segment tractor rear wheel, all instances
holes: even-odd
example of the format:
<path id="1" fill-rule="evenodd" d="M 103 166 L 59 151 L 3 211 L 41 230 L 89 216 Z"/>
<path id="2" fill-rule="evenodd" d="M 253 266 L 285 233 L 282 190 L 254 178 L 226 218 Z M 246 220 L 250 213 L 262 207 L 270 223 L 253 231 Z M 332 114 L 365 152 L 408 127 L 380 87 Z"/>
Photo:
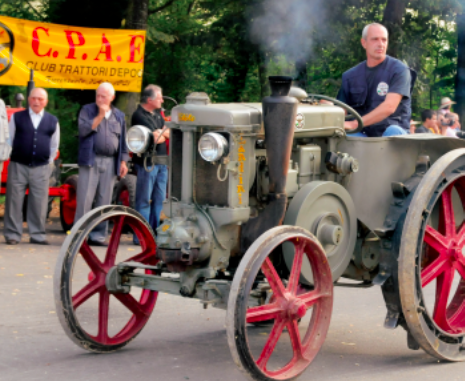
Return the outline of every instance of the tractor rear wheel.
<path id="1" fill-rule="evenodd" d="M 246 377 L 252 380 L 272 381 L 279 380 L 292 380 L 301 374 L 311 363 L 319 351 L 325 339 L 329 327 L 332 309 L 333 287 L 332 275 L 324 250 L 317 239 L 303 228 L 291 226 L 281 226 L 272 229 L 260 236 L 247 251 L 236 271 L 232 284 L 228 303 L 226 324 L 229 345 L 234 361 Z M 284 244 L 291 245 L 295 250 L 295 254 L 290 272 L 275 263 L 275 250 Z M 308 261 L 314 277 L 314 286 L 306 288 L 300 282 L 302 265 Z M 272 290 L 272 296 L 265 305 L 251 297 L 264 288 Z M 256 326 L 261 322 L 267 322 L 272 320 L 273 324 L 269 326 Z M 297 326 L 301 318 L 301 329 Z"/>
<path id="2" fill-rule="evenodd" d="M 399 286 L 402 309 L 409 333 L 418 345 L 431 355 L 442 360 L 461 361 L 465 360 L 465 184 L 465 149 L 458 149 L 450 152 L 439 159 L 426 174 L 418 186 L 408 210 L 400 233 Z"/>
<path id="3" fill-rule="evenodd" d="M 62 245 L 54 276 L 54 294 L 57 314 L 63 328 L 72 341 L 82 348 L 92 352 L 105 353 L 115 351 L 123 347 L 136 337 L 148 321 L 155 306 L 158 292 L 142 289 L 132 289 L 130 293 L 110 293 L 106 286 L 106 277 L 110 269 L 122 262 L 137 262 L 148 265 L 157 265 L 155 237 L 151 228 L 140 214 L 125 206 L 103 206 L 88 213 L 76 224 Z M 101 222 L 109 222 L 110 238 L 108 247 L 91 247 L 88 243 L 88 235 Z M 137 248 L 133 244 L 133 232 L 138 237 L 141 247 Z M 132 230 L 129 236 L 122 235 L 123 226 L 127 226 Z M 144 270 L 148 274 L 153 274 L 153 270 Z"/>

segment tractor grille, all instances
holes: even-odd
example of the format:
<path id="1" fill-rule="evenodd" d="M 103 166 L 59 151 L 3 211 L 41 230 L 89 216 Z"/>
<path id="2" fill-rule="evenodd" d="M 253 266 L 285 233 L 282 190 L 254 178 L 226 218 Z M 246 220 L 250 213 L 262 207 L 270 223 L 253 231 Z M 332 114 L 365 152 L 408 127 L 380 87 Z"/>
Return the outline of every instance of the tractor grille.
<path id="1" fill-rule="evenodd" d="M 202 135 L 202 132 L 194 132 L 194 151 L 196 154 L 196 165 L 194 171 L 194 181 L 195 185 L 193 193 L 193 197 L 199 205 L 212 205 L 228 207 L 228 181 L 220 182 L 217 178 L 217 169 L 218 165 L 214 165 L 202 159 L 198 152 L 198 142 Z M 183 149 L 182 141 L 183 133 L 178 130 L 172 130 L 172 138 L 170 155 L 172 155 L 172 175 L 171 179 L 172 183 L 172 196 L 180 200 L 181 198 L 182 175 Z"/>

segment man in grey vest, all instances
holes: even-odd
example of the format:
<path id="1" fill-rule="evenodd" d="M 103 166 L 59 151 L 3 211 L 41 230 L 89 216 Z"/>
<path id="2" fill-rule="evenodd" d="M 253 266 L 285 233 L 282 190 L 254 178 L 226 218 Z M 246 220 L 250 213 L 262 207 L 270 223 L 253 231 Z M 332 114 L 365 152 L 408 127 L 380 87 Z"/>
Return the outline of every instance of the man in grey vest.
<path id="1" fill-rule="evenodd" d="M 79 175 L 77 191 L 77 205 L 75 217 L 75 223 L 85 214 L 90 211 L 95 199 L 95 207 L 110 205 L 114 186 L 117 176 L 124 177 L 128 171 L 126 163 L 129 158 L 128 149 L 125 142 L 126 135 L 125 114 L 110 104 L 115 99 L 115 90 L 111 84 L 104 82 L 96 89 L 96 102 L 83 106 L 80 112 L 78 125 L 79 129 L 79 150 L 78 155 Z M 101 223 L 89 235 L 88 244 L 96 246 L 106 246 L 107 223 Z"/>
<path id="2" fill-rule="evenodd" d="M 16 245 L 21 241 L 22 233 L 22 210 L 25 192 L 29 188 L 27 219 L 30 238 L 30 243 L 47 245 L 45 227 L 48 205 L 48 191 L 51 168 L 59 146 L 60 130 L 57 118 L 44 110 L 48 102 L 48 94 L 43 88 L 34 88 L 28 98 L 29 108 L 14 114 L 11 118 L 9 125 L 9 130 L 12 147 L 11 160 L 9 164 L 6 199 L 6 205 L 4 221 L 4 234 L 7 244 Z"/>

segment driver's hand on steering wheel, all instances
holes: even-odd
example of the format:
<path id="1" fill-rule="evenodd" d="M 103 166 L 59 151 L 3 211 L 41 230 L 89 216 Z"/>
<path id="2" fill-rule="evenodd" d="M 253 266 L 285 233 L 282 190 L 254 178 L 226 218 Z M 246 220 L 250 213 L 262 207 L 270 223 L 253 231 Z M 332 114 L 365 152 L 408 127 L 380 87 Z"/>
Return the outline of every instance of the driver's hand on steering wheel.
<path id="1" fill-rule="evenodd" d="M 344 122 L 344 126 L 345 130 L 352 130 L 357 128 L 358 126 L 358 121 L 356 120 L 352 120 L 354 121 L 346 121 Z"/>

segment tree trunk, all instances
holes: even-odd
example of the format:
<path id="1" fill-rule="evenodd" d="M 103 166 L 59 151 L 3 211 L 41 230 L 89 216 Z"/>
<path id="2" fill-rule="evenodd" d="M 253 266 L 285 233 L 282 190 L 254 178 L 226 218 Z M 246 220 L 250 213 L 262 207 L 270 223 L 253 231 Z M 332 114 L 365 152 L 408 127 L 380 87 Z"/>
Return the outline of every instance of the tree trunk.
<path id="1" fill-rule="evenodd" d="M 383 18 L 382 24 L 387 28 L 389 33 L 388 50 L 388 55 L 397 58 L 400 53 L 399 51 L 399 47 L 402 41 L 403 33 L 402 27 L 403 17 L 405 14 L 408 0 L 387 0 L 387 2 Z"/>
<path id="2" fill-rule="evenodd" d="M 130 29 L 147 30 L 148 8 L 149 0 L 131 0 L 127 9 L 125 29 Z M 125 113 L 128 127 L 131 119 L 131 116 L 136 109 L 140 99 L 140 93 L 130 92 L 119 92 L 116 101 L 116 107 Z"/>
<path id="3" fill-rule="evenodd" d="M 259 83 L 261 92 L 261 98 L 263 98 L 269 95 L 270 91 L 269 84 L 267 76 L 267 66 L 266 57 L 265 53 L 261 51 L 261 47 L 257 46 L 257 58 Z"/>
<path id="4" fill-rule="evenodd" d="M 305 59 L 297 59 L 295 63 L 296 71 L 297 72 L 296 85 L 300 88 L 306 91 L 307 89 L 307 60 Z"/>
<path id="5" fill-rule="evenodd" d="M 457 103 L 454 109 L 459 115 L 459 120 L 461 124 L 463 130 L 465 131 L 465 2 L 463 8 L 463 12 L 457 16 L 458 40 L 458 54 L 457 73 L 455 83 L 455 100 Z"/>

